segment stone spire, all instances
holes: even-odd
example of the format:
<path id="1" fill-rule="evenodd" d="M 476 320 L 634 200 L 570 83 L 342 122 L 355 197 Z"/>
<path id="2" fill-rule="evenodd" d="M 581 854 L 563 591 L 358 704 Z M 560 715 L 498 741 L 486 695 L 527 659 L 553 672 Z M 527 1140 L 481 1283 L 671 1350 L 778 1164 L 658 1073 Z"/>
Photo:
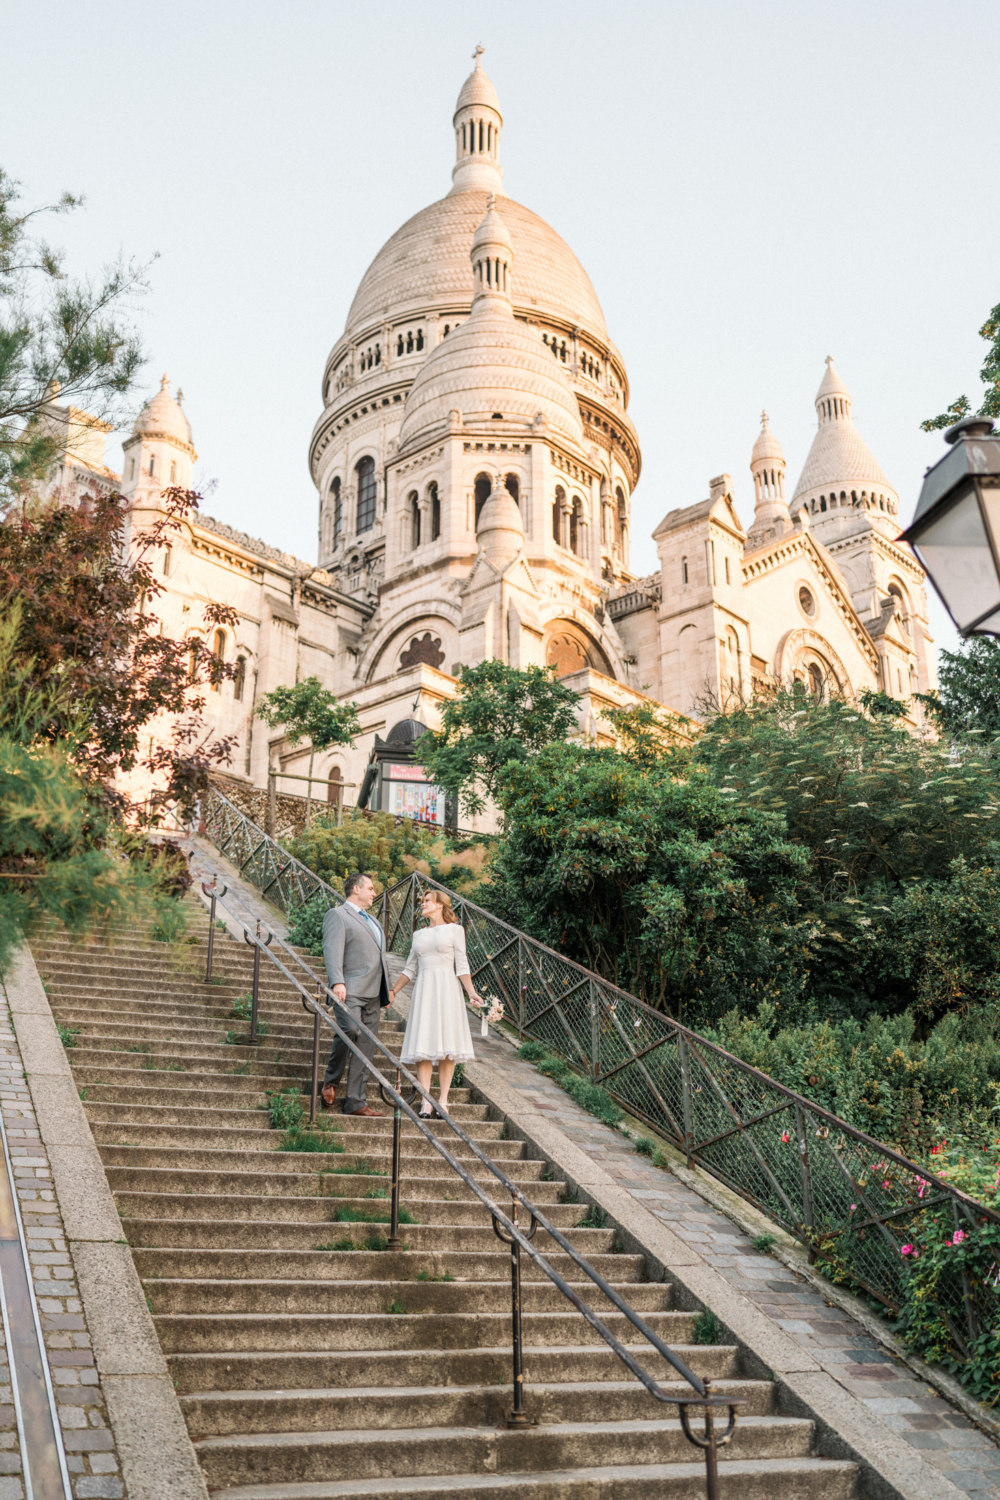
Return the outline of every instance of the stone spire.
<path id="1" fill-rule="evenodd" d="M 750 466 L 755 488 L 755 516 L 751 531 L 756 532 L 769 529 L 781 529 L 776 523 L 792 524 L 785 494 L 785 461 L 781 444 L 770 430 L 766 411 L 761 412 L 761 431 L 753 447 Z"/>
<path id="2" fill-rule="evenodd" d="M 818 428 L 794 493 L 792 504 L 805 503 L 819 515 L 861 508 L 885 516 L 898 514 L 898 496 L 854 425 L 851 396 L 834 366 L 832 356 L 826 356 L 826 369 L 815 399 Z"/>
<path id="3" fill-rule="evenodd" d="M 487 212 L 477 228 L 470 254 L 473 271 L 473 294 L 472 315 L 489 308 L 501 308 L 512 311 L 511 288 L 514 255 L 512 242 L 506 226 L 496 207 L 495 195 L 491 192 L 487 201 Z"/>
<path id="4" fill-rule="evenodd" d="M 503 120 L 498 98 L 492 83 L 483 70 L 481 60 L 484 49 L 478 44 L 474 53 L 475 67 L 460 91 L 453 120 L 456 142 L 456 164 L 453 169 L 453 193 L 481 190 L 494 193 L 502 192 L 503 174 L 499 164 L 499 143 Z"/>

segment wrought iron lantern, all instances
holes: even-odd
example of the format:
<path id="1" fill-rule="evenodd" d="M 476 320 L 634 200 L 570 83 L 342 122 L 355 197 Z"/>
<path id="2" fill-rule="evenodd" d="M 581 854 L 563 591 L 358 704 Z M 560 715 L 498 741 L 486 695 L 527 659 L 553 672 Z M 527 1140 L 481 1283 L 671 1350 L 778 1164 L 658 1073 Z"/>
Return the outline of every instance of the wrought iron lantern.
<path id="1" fill-rule="evenodd" d="M 1000 635 L 1000 434 L 994 433 L 991 419 L 969 416 L 948 429 L 944 435 L 951 449 L 925 476 L 913 521 L 901 537 L 912 547 L 961 634 Z"/>

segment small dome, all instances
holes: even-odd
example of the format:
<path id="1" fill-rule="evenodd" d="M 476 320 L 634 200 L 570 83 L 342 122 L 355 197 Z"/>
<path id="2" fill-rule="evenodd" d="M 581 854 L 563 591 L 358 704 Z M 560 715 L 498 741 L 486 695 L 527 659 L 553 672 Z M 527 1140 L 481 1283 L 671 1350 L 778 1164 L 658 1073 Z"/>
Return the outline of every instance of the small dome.
<path id="1" fill-rule="evenodd" d="M 477 538 L 486 556 L 502 573 L 520 552 L 524 542 L 524 529 L 519 507 L 498 474 L 495 480 L 493 490 L 483 506 L 477 527 Z"/>
<path id="2" fill-rule="evenodd" d="M 388 745 L 399 748 L 410 745 L 428 731 L 428 726 L 417 720 L 410 718 L 398 722 L 390 729 L 385 742 Z"/>
<path id="3" fill-rule="evenodd" d="M 160 390 L 141 410 L 133 427 L 133 435 L 164 435 L 175 438 L 188 447 L 193 445 L 191 427 L 179 403 L 170 395 L 168 375 L 164 374 L 161 380 Z"/>
<path id="4" fill-rule="evenodd" d="M 456 116 L 464 107 L 477 106 L 490 108 L 502 117 L 497 93 L 492 83 L 483 70 L 481 64 L 483 49 L 477 46 L 475 57 L 475 68 L 463 85 L 458 98 L 455 112 Z"/>
<path id="5" fill-rule="evenodd" d="M 753 448 L 751 458 L 751 466 L 759 461 L 772 460 L 784 462 L 784 454 L 780 443 L 770 430 L 768 424 L 768 414 L 764 410 L 761 415 L 762 428 Z"/>
<path id="6" fill-rule="evenodd" d="M 513 259 L 514 249 L 508 229 L 496 206 L 496 196 L 491 193 L 487 201 L 487 212 L 478 226 L 473 240 L 472 257 L 475 261 L 477 252 L 489 246 L 491 250 L 506 249 Z"/>

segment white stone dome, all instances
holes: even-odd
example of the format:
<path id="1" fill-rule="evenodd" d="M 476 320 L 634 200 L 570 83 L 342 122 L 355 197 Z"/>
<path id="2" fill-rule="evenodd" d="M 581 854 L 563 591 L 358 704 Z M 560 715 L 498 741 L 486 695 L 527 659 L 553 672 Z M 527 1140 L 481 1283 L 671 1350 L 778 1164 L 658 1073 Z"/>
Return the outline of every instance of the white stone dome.
<path id="1" fill-rule="evenodd" d="M 832 356 L 827 356 L 825 373 L 815 400 L 818 418 L 818 428 L 793 496 L 793 503 L 825 488 L 848 490 L 852 487 L 877 488 L 895 496 L 895 490 L 853 423 L 851 395 L 833 365 Z"/>
<path id="2" fill-rule="evenodd" d="M 451 193 L 413 216 L 382 247 L 365 273 L 348 314 L 345 335 L 352 338 L 374 323 L 391 322 L 417 312 L 465 310 L 470 305 L 469 248 L 487 207 L 487 190 Z M 595 290 L 577 257 L 555 230 L 531 210 L 506 197 L 498 196 L 497 205 L 509 232 L 518 268 L 513 307 L 519 315 L 534 318 L 552 318 L 587 331 L 607 343 L 607 328 Z"/>
<path id="3" fill-rule="evenodd" d="M 540 412 L 549 426 L 583 449 L 583 433 L 577 400 L 561 364 L 555 360 L 537 330 L 532 331 L 501 305 L 493 305 L 476 311 L 436 347 L 422 366 L 408 395 L 400 435 L 401 450 L 423 432 L 448 421 L 451 412 L 458 409 L 467 425 L 487 424 L 496 416 L 530 425 Z M 465 278 L 469 280 L 467 252 Z"/>
<path id="4" fill-rule="evenodd" d="M 133 436 L 164 436 L 176 439 L 186 446 L 193 446 L 192 429 L 181 406 L 171 395 L 169 389 L 169 378 L 165 373 L 161 380 L 159 392 L 141 409 L 132 429 Z"/>
<path id="5" fill-rule="evenodd" d="M 508 567 L 522 549 L 524 542 L 523 522 L 519 506 L 498 475 L 493 488 L 482 509 L 476 530 L 477 538 L 487 558 L 502 572 Z"/>
<path id="6" fill-rule="evenodd" d="M 774 460 L 784 463 L 784 455 L 780 442 L 771 431 L 768 424 L 769 419 L 765 410 L 761 415 L 762 428 L 752 450 L 751 465 L 759 462 Z"/>
<path id="7" fill-rule="evenodd" d="M 481 65 L 481 50 L 477 49 L 475 68 L 464 83 L 457 100 L 455 111 L 456 116 L 465 107 L 485 107 L 493 110 L 503 119 L 496 90 Z"/>

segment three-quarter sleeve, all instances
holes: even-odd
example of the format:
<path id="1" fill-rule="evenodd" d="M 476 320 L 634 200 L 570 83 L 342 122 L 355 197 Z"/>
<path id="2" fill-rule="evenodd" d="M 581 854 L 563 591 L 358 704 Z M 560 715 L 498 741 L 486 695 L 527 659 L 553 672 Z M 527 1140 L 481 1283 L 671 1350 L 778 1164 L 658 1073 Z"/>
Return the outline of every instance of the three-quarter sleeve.
<path id="1" fill-rule="evenodd" d="M 414 936 L 407 961 L 402 972 L 401 978 L 405 978 L 412 983 L 416 976 L 419 964 L 415 935 Z"/>
<path id="2" fill-rule="evenodd" d="M 452 929 L 455 953 L 455 971 L 457 976 L 472 976 L 467 956 L 465 930 L 460 924 L 452 924 Z"/>

